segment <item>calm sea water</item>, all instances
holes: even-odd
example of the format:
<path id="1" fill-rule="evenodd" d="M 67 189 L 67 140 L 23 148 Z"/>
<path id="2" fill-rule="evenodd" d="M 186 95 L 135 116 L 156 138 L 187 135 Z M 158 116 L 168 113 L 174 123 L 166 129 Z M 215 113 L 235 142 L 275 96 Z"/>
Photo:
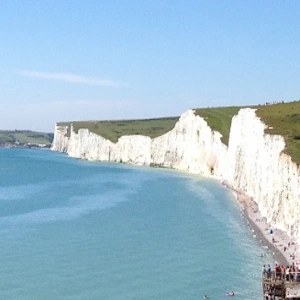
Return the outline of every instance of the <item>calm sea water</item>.
<path id="1" fill-rule="evenodd" d="M 94 163 L 73 159 L 61 154 L 39 150 L 0 149 L 0 260 L 1 264 L 0 281 L 0 299 L 102 299 L 106 300 L 203 299 L 204 294 L 209 295 L 210 299 L 226 299 L 226 291 L 235 290 L 235 299 L 262 299 L 261 283 L 262 247 L 253 237 L 240 213 L 238 205 L 229 191 L 215 181 L 167 170 L 127 166 L 118 164 Z M 267 258 L 272 259 L 267 252 Z"/>

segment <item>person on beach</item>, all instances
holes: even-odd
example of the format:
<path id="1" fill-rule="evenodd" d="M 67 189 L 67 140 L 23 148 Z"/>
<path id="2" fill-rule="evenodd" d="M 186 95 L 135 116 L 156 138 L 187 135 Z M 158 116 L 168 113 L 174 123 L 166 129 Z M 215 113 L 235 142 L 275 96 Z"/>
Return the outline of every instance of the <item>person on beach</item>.
<path id="1" fill-rule="evenodd" d="M 275 266 L 275 271 L 276 279 L 280 279 L 281 277 L 281 269 L 279 265 L 277 263 Z"/>
<path id="2" fill-rule="evenodd" d="M 285 272 L 286 276 L 286 281 L 289 281 L 290 277 L 290 269 L 288 265 L 286 268 L 286 274 Z"/>
<path id="3" fill-rule="evenodd" d="M 270 264 L 268 264 L 267 273 L 267 277 L 270 278 L 271 278 L 271 268 Z"/>
<path id="4" fill-rule="evenodd" d="M 290 267 L 290 280 L 293 281 L 294 281 L 295 277 L 295 271 L 296 271 L 293 263 Z"/>
<path id="5" fill-rule="evenodd" d="M 284 279 L 285 273 L 285 268 L 282 264 L 281 269 L 281 279 Z"/>

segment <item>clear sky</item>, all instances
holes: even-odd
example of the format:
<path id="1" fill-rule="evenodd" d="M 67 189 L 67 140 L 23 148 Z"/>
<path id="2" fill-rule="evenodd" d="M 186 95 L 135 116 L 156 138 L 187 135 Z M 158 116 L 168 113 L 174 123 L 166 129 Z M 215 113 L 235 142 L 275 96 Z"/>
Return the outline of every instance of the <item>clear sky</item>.
<path id="1" fill-rule="evenodd" d="M 180 115 L 189 108 L 217 106 L 260 104 L 273 101 L 292 101 L 300 98 L 300 0 L 277 0 L 205 0 L 134 0 L 94 0 L 48 0 L 0 0 L 0 129 L 27 129 L 52 132 L 57 121 L 147 118 Z"/>

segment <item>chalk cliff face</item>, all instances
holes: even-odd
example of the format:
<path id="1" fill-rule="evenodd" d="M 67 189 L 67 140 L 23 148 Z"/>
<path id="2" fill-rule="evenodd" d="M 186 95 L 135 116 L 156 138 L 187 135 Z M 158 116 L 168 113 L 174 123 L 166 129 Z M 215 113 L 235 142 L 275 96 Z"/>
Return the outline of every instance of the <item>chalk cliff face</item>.
<path id="1" fill-rule="evenodd" d="M 275 227 L 287 232 L 291 236 L 295 237 L 300 243 L 299 221 L 300 205 L 300 170 L 295 163 L 292 162 L 290 157 L 283 153 L 285 146 L 284 138 L 280 136 L 264 134 L 265 125 L 256 117 L 254 109 L 244 109 L 239 111 L 239 114 L 233 118 L 231 127 L 228 152 L 230 162 L 227 177 L 228 182 L 236 189 L 243 191 L 257 202 L 261 214 Z"/>
<path id="2" fill-rule="evenodd" d="M 69 138 L 70 130 L 69 126 L 61 126 L 55 125 L 54 137 L 51 148 L 54 151 L 67 152 L 68 150 L 69 142 Z"/>
<path id="3" fill-rule="evenodd" d="M 290 157 L 282 153 L 285 146 L 284 139 L 280 136 L 264 134 L 265 126 L 256 115 L 254 109 L 241 109 L 237 115 L 233 117 L 228 147 L 221 142 L 221 134 L 211 129 L 203 118 L 194 115 L 193 111 L 189 110 L 183 114 L 172 130 L 161 136 L 153 139 L 141 135 L 122 136 L 117 143 L 113 143 L 85 129 L 80 129 L 76 134 L 71 127 L 69 131 L 65 126 L 56 126 L 52 150 L 64 152 L 73 157 L 92 160 L 119 162 L 148 166 L 153 165 L 172 168 L 206 176 L 213 176 L 221 180 L 225 180 L 234 188 L 243 192 L 252 197 L 257 204 L 261 213 L 273 226 L 285 231 L 300 243 L 299 221 L 300 205 L 300 171 L 296 164 L 292 162 Z"/>

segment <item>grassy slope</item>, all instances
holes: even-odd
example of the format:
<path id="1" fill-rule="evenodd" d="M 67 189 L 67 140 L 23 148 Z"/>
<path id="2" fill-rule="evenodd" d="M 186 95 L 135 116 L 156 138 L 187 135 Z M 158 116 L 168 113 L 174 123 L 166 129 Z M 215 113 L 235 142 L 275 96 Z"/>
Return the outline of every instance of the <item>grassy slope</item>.
<path id="1" fill-rule="evenodd" d="M 247 106 L 257 109 L 256 114 L 263 122 L 273 129 L 266 129 L 265 132 L 271 134 L 275 134 L 282 135 L 284 138 L 287 146 L 285 152 L 291 156 L 293 161 L 300 165 L 300 101 L 294 101 L 296 102 L 274 104 L 270 105 L 254 106 Z M 214 130 L 218 131 L 223 135 L 222 140 L 223 143 L 228 144 L 229 132 L 232 117 L 243 107 L 222 107 L 218 108 L 196 109 L 196 114 L 205 118 L 209 126 Z"/>
<path id="2" fill-rule="evenodd" d="M 222 135 L 222 139 L 221 139 L 224 144 L 228 145 L 229 135 L 232 117 L 237 114 L 241 107 L 222 107 L 218 108 L 209 108 L 195 109 L 195 114 L 200 116 L 204 118 L 210 127 L 212 129 L 221 133 Z"/>
<path id="3" fill-rule="evenodd" d="M 291 156 L 294 162 L 300 165 L 300 101 L 296 101 L 294 102 L 286 103 L 282 104 L 282 103 L 272 105 L 264 106 L 260 106 L 256 112 L 263 122 L 267 124 L 270 128 L 265 130 L 266 133 L 273 134 L 277 134 L 283 136 L 285 140 L 287 146 L 285 152 Z"/>
<path id="4" fill-rule="evenodd" d="M 30 131 L 20 131 L 22 130 L 14 131 L 8 131 L 4 130 L 6 131 L 0 131 L 0 143 L 15 143 L 16 141 L 25 144 L 31 143 L 32 144 L 42 144 L 51 145 L 53 138 L 53 134 L 49 133 L 45 133 Z"/>
<path id="5" fill-rule="evenodd" d="M 152 119 L 136 120 L 129 120 L 107 121 L 89 121 L 63 123 L 63 122 L 56 124 L 59 125 L 68 125 L 71 123 L 73 123 L 75 133 L 82 128 L 86 128 L 90 130 L 89 131 L 99 135 L 113 142 L 117 142 L 120 137 L 124 135 L 131 135 L 135 134 L 148 136 L 154 138 L 164 134 L 169 131 L 173 129 L 176 123 L 179 119 L 179 117 L 171 117 L 167 118 Z"/>

